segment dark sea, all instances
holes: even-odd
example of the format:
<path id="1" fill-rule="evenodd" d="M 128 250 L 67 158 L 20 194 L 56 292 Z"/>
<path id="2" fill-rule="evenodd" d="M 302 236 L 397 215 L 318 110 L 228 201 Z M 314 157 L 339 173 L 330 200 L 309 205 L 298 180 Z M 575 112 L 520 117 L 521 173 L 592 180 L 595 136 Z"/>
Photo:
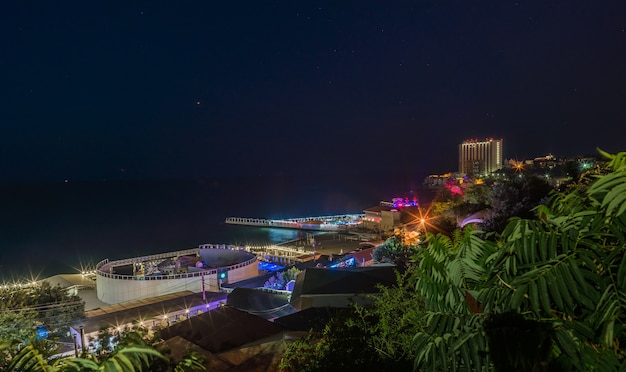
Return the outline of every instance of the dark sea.
<path id="1" fill-rule="evenodd" d="M 118 259 L 192 248 L 204 243 L 223 244 L 255 244 L 278 243 L 302 237 L 302 231 L 248 227 L 229 225 L 224 222 L 227 217 L 287 218 L 356 213 L 394 197 L 418 197 L 420 201 L 430 198 L 430 194 L 420 189 L 423 177 L 380 175 L 318 176 L 314 175 L 257 177 L 191 180 L 66 182 L 7 184 L 0 185 L 0 278 L 2 282 L 46 277 L 57 274 L 78 272 L 104 259 Z"/>

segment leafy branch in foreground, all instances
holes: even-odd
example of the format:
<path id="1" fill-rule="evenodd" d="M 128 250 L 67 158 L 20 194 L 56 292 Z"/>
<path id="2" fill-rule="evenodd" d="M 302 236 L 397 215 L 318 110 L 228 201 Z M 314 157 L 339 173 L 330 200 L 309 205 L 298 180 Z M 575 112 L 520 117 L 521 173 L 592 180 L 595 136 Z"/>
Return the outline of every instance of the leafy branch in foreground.
<path id="1" fill-rule="evenodd" d="M 89 356 L 81 358 L 61 358 L 53 360 L 49 360 L 37 349 L 31 344 L 24 345 L 17 341 L 4 341 L 0 343 L 0 353 L 7 353 L 11 355 L 6 369 L 10 371 L 54 372 L 77 371 L 121 371 L 128 372 L 148 370 L 154 358 L 164 358 L 159 351 L 144 345 L 140 345 L 122 348 L 115 351 L 105 360 L 101 361 Z"/>
<path id="2" fill-rule="evenodd" d="M 25 343 L 18 340 L 8 341 L 0 341 L 0 370 L 21 371 L 48 371 L 52 372 L 61 371 L 138 371 L 149 371 L 153 372 L 164 371 L 187 372 L 206 371 L 206 361 L 203 355 L 195 351 L 187 351 L 178 362 L 164 356 L 168 350 L 163 350 L 152 339 L 150 333 L 145 329 L 130 329 L 117 335 L 118 343 L 107 351 L 105 347 L 96 349 L 94 353 L 88 352 L 83 354 L 80 358 L 70 357 L 53 357 L 47 347 L 49 342 L 45 340 L 30 340 Z M 102 333 L 102 337 L 110 338 L 112 334 Z"/>
<path id="3" fill-rule="evenodd" d="M 343 371 L 348 370 L 377 371 L 382 369 L 397 370 L 407 370 L 411 368 L 413 356 L 410 346 L 414 334 L 420 323 L 420 313 L 422 301 L 418 298 L 411 281 L 412 275 L 409 271 L 397 273 L 397 285 L 392 287 L 379 286 L 380 294 L 371 296 L 372 304 L 367 306 L 357 306 L 338 312 L 323 328 L 322 332 L 311 332 L 306 336 L 291 343 L 288 347 L 280 363 L 281 370 L 290 371 Z"/>

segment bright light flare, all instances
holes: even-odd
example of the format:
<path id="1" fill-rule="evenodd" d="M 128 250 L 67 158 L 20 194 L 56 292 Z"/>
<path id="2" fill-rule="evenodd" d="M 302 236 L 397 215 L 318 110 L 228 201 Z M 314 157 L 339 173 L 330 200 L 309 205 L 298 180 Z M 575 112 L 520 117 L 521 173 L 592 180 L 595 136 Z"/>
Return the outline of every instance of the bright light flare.
<path id="1" fill-rule="evenodd" d="M 412 221 L 404 225 L 407 226 L 416 226 L 424 233 L 428 233 L 429 229 L 436 230 L 440 232 L 444 231 L 428 221 L 432 221 L 436 218 L 430 215 L 430 205 L 429 208 L 425 211 L 418 207 L 418 214 L 414 214 L 407 211 L 411 217 L 413 217 Z"/>

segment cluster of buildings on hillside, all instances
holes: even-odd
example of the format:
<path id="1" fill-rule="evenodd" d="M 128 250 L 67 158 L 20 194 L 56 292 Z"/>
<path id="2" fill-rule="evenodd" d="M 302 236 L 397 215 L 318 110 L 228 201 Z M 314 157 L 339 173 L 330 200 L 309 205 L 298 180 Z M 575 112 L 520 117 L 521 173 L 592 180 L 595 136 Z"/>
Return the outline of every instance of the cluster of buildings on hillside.
<path id="1" fill-rule="evenodd" d="M 423 182 L 424 187 L 431 188 L 443 187 L 450 180 L 459 180 L 467 177 L 478 178 L 490 176 L 497 177 L 513 171 L 532 170 L 536 173 L 541 173 L 552 186 L 557 187 L 564 182 L 571 180 L 571 176 L 565 172 L 554 171 L 568 164 L 575 164 L 582 169 L 593 167 L 597 164 L 598 159 L 594 157 L 582 156 L 571 158 L 558 158 L 550 154 L 530 159 L 504 159 L 503 154 L 503 139 L 487 138 L 483 140 L 475 139 L 468 139 L 459 144 L 459 158 L 458 171 L 441 174 L 429 175 Z"/>
<path id="2" fill-rule="evenodd" d="M 450 183 L 460 183 L 465 182 L 469 179 L 478 179 L 487 177 L 500 178 L 513 174 L 518 174 L 522 171 L 542 175 L 547 183 L 556 188 L 572 180 L 572 176 L 566 166 L 576 168 L 579 172 L 597 166 L 598 159 L 591 157 L 557 158 L 551 154 L 531 159 L 520 160 L 514 159 L 505 159 L 503 153 L 503 139 L 487 138 L 483 140 L 475 139 L 468 139 L 459 144 L 458 153 L 458 170 L 454 172 L 430 175 L 423 180 L 423 188 L 434 190 L 441 188 Z M 408 199 L 399 204 L 382 202 L 378 205 L 365 209 L 362 224 L 364 228 L 382 233 L 389 232 L 406 224 L 402 217 L 402 212 L 405 208 L 412 209 Z"/>

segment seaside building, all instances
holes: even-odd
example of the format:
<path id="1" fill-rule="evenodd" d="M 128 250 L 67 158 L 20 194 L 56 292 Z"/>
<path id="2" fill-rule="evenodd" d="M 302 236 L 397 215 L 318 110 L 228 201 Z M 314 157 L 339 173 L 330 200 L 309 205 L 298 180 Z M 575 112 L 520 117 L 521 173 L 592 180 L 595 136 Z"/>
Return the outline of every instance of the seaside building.
<path id="1" fill-rule="evenodd" d="M 382 204 L 380 205 L 368 208 L 364 210 L 365 215 L 362 220 L 362 227 L 371 230 L 382 232 L 393 230 L 394 227 L 400 223 L 400 213 L 399 209 L 391 205 Z"/>
<path id="2" fill-rule="evenodd" d="M 394 266 L 379 266 L 359 267 L 347 269 L 308 268 L 298 276 L 291 297 L 290 304 L 299 311 L 305 310 L 312 307 L 325 308 L 347 308 L 354 304 L 364 305 L 372 302 L 371 295 L 380 294 L 379 285 L 392 286 L 397 282 L 396 272 L 398 268 Z"/>
<path id="3" fill-rule="evenodd" d="M 390 236 L 396 229 L 405 229 L 408 224 L 415 220 L 415 216 L 421 214 L 420 209 L 420 204 L 416 197 L 411 198 L 393 198 L 391 202 L 385 201 L 381 201 L 379 205 L 368 208 L 363 211 L 364 215 L 361 221 L 361 228 L 372 231 L 377 235 L 370 236 L 370 240 L 382 238 L 384 236 Z"/>
<path id="4" fill-rule="evenodd" d="M 115 261 L 104 260 L 97 264 L 95 272 L 97 299 L 106 304 L 113 304 L 161 296 L 182 291 L 188 291 L 199 293 L 220 291 L 222 284 L 258 276 L 258 261 L 256 255 L 247 251 L 242 247 L 227 245 L 202 244 L 198 248 L 119 260 Z"/>
<path id="5" fill-rule="evenodd" d="M 447 173 L 443 174 L 433 174 L 429 175 L 425 178 L 423 182 L 423 186 L 427 188 L 439 188 L 444 187 L 447 182 L 453 177 L 451 173 Z"/>
<path id="6" fill-rule="evenodd" d="M 503 151 L 502 146 L 503 139 L 486 138 L 483 142 L 476 139 L 468 139 L 459 145 L 459 172 L 468 175 L 481 176 L 490 174 L 502 168 Z"/>
<path id="7" fill-rule="evenodd" d="M 435 174 L 429 175 L 423 180 L 422 186 L 427 189 L 438 189 L 443 187 L 450 182 L 454 182 L 459 183 L 464 179 L 464 174 L 459 173 L 455 172 L 449 172 L 442 174 Z"/>

